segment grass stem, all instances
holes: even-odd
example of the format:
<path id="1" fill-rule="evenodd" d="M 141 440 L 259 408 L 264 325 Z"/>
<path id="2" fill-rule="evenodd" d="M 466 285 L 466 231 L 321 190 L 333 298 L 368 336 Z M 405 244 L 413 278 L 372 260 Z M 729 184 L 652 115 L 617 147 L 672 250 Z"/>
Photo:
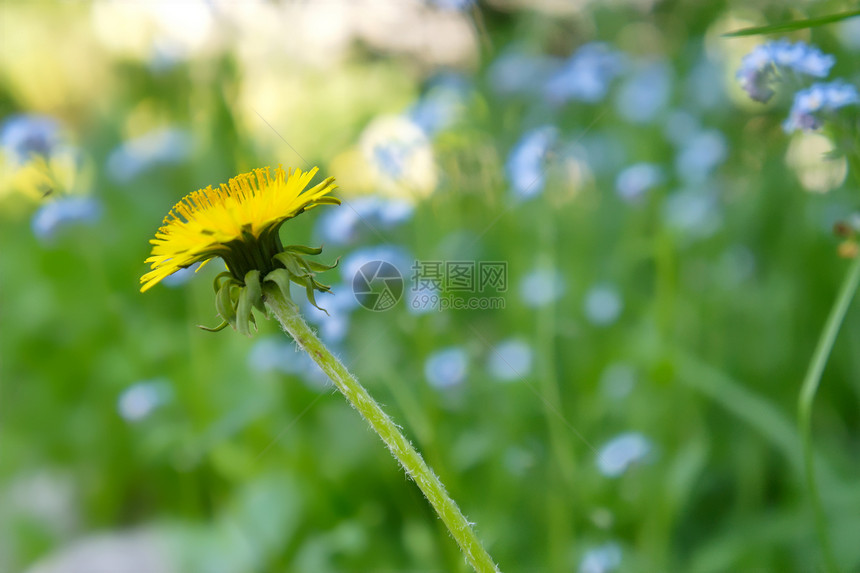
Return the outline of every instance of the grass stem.
<path id="1" fill-rule="evenodd" d="M 821 334 L 806 373 L 798 400 L 798 415 L 805 475 L 814 517 L 816 533 L 824 558 L 826 570 L 831 573 L 839 572 L 839 568 L 833 553 L 823 504 L 817 484 L 811 430 L 811 418 L 814 399 L 820 384 L 821 377 L 832 350 L 837 335 L 860 281 L 860 258 L 856 258 L 849 268 Z"/>

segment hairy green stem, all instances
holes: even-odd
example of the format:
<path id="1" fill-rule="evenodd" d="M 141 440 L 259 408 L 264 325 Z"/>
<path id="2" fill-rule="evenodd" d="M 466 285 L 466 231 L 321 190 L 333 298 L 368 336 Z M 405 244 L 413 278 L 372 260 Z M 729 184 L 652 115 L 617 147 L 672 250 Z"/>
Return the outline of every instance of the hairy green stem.
<path id="1" fill-rule="evenodd" d="M 428 467 L 423 458 L 390 418 L 357 380 L 320 340 L 302 318 L 295 303 L 283 296 L 278 287 L 271 283 L 266 283 L 264 287 L 265 304 L 281 324 L 284 329 L 330 378 L 352 406 L 357 410 L 379 436 L 406 472 L 417 484 L 460 547 L 470 565 L 479 573 L 498 573 L 498 568 L 481 544 L 470 524 L 433 471 Z"/>
<path id="2" fill-rule="evenodd" d="M 798 415 L 806 480 L 813 512 L 816 532 L 824 556 L 825 566 L 830 573 L 838 572 L 839 568 L 834 557 L 827 529 L 827 521 L 816 479 L 811 429 L 811 418 L 814 399 L 819 386 L 822 374 L 830 355 L 839 330 L 860 281 L 860 257 L 851 264 L 820 336 L 804 380 L 798 400 Z"/>

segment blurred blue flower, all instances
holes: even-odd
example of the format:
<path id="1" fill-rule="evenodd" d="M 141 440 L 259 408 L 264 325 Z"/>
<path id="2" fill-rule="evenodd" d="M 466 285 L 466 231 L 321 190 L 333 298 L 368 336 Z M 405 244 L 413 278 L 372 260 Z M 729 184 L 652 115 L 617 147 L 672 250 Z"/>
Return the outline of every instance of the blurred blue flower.
<path id="1" fill-rule="evenodd" d="M 705 58 L 701 58 L 686 79 L 684 100 L 690 102 L 700 110 L 710 110 L 715 108 L 727 101 L 726 89 L 720 64 Z"/>
<path id="2" fill-rule="evenodd" d="M 610 174 L 615 174 L 622 168 L 626 160 L 627 154 L 625 142 L 615 134 L 607 131 L 596 131 L 580 136 L 576 142 L 571 147 L 582 149 L 584 153 L 584 158 L 589 168 L 593 173 Z"/>
<path id="3" fill-rule="evenodd" d="M 613 363 L 604 370 L 600 378 L 599 384 L 604 394 L 610 399 L 619 400 L 630 394 L 636 382 L 636 372 L 633 367 L 628 364 L 622 363 Z"/>
<path id="4" fill-rule="evenodd" d="M 535 307 L 539 307 L 547 305 L 559 299 L 564 292 L 565 288 L 564 280 L 560 272 L 554 269 L 537 269 L 532 271 L 522 278 L 519 284 L 520 290 L 520 296 L 526 306 Z"/>
<path id="5" fill-rule="evenodd" d="M 793 43 L 784 39 L 757 46 L 743 58 L 736 76 L 742 87 L 754 101 L 765 102 L 771 98 L 774 92 L 772 85 L 777 73 L 788 72 L 819 78 L 827 77 L 836 59 L 831 55 L 824 54 L 816 47 L 800 41 Z"/>
<path id="6" fill-rule="evenodd" d="M 146 418 L 157 408 L 169 400 L 172 394 L 169 380 L 162 378 L 155 379 L 138 382 L 125 389 L 120 395 L 117 401 L 117 409 L 121 417 L 129 422 L 138 422 Z"/>
<path id="7" fill-rule="evenodd" d="M 321 293 L 317 295 L 317 304 L 326 311 L 315 307 L 308 301 L 305 305 L 305 315 L 309 321 L 317 325 L 320 330 L 319 334 L 326 343 L 340 343 L 348 333 L 350 322 L 350 313 L 358 306 L 353 294 L 351 285 L 342 283 L 338 285 L 333 285 L 331 294 Z"/>
<path id="8" fill-rule="evenodd" d="M 181 286 L 187 283 L 192 277 L 202 263 L 198 262 L 190 266 L 182 269 L 162 279 L 161 284 L 173 288 Z"/>
<path id="9" fill-rule="evenodd" d="M 699 189 L 684 189 L 671 194 L 667 199 L 663 207 L 663 216 L 666 226 L 694 238 L 703 238 L 711 235 L 718 230 L 722 222 L 722 218 L 717 201 L 712 191 Z"/>
<path id="10" fill-rule="evenodd" d="M 175 45 L 168 42 L 160 41 L 154 41 L 151 47 L 151 51 L 146 61 L 150 69 L 154 75 L 159 75 L 169 71 L 186 59 L 187 55 Z"/>
<path id="11" fill-rule="evenodd" d="M 359 139 L 359 147 L 372 176 L 375 180 L 378 191 L 387 196 L 408 198 L 425 197 L 434 191 L 438 182 L 438 174 L 433 147 L 425 131 L 411 119 L 405 115 L 384 115 L 376 118 L 365 127 Z"/>
<path id="12" fill-rule="evenodd" d="M 558 137 L 558 129 L 553 126 L 543 126 L 527 131 L 515 145 L 508 157 L 506 167 L 506 173 L 516 196 L 522 198 L 531 197 L 542 192 L 545 184 L 545 169 L 546 155 L 555 144 Z"/>
<path id="13" fill-rule="evenodd" d="M 61 539 L 73 536 L 82 520 L 79 484 L 67 473 L 56 469 L 47 464 L 38 469 L 34 468 L 27 471 L 18 471 L 5 476 L 3 490 L 5 515 L 15 515 L 17 519 L 24 518 L 44 531 Z M 26 571 L 31 572 L 41 569 L 41 573 L 52 573 L 34 564 Z"/>
<path id="14" fill-rule="evenodd" d="M 296 349 L 295 345 L 281 336 L 269 336 L 257 340 L 250 351 L 248 361 L 249 366 L 252 370 L 263 373 L 274 372 L 289 374 L 299 374 L 302 370 L 302 365 L 298 355 L 305 354 Z"/>
<path id="15" fill-rule="evenodd" d="M 183 570 L 185 561 L 181 561 L 177 555 L 171 552 L 169 540 L 175 540 L 181 528 L 159 528 L 155 526 L 145 526 L 129 530 L 123 528 L 95 533 L 70 535 L 74 540 L 63 543 L 27 568 L 27 573 L 128 573 L 159 572 L 172 573 Z M 76 522 L 71 531 L 78 531 L 80 525 Z M 194 541 L 203 545 L 204 541 Z"/>
<path id="16" fill-rule="evenodd" d="M 504 466 L 513 476 L 522 476 L 535 465 L 535 457 L 533 453 L 524 447 L 514 446 L 510 446 L 505 451 L 503 461 Z"/>
<path id="17" fill-rule="evenodd" d="M 319 335 L 325 343 L 335 344 L 342 341 L 348 333 L 350 322 L 349 316 L 343 313 L 337 312 L 332 312 L 330 303 L 326 300 L 317 301 L 330 314 L 328 315 L 318 309 L 313 308 L 319 315 L 310 320 L 318 325 L 320 330 Z M 341 298 L 349 296 L 347 293 L 342 293 Z"/>
<path id="18" fill-rule="evenodd" d="M 401 179 L 405 173 L 407 161 L 412 151 L 411 145 L 404 145 L 399 142 L 390 141 L 374 146 L 372 158 L 382 173 L 393 179 Z"/>
<path id="19" fill-rule="evenodd" d="M 766 44 L 757 47 L 742 59 L 741 65 L 736 73 L 736 77 L 742 88 L 753 101 L 766 102 L 775 94 L 772 87 L 773 79 L 773 66 L 769 49 Z"/>
<path id="20" fill-rule="evenodd" d="M 315 233 L 322 242 L 338 245 L 348 245 L 358 240 L 362 225 L 362 217 L 360 213 L 363 209 L 365 200 L 356 199 L 348 202 L 340 208 L 327 210 L 318 216 L 315 227 Z"/>
<path id="21" fill-rule="evenodd" d="M 508 50 L 494 61 L 490 66 L 488 72 L 488 81 L 492 90 L 499 95 L 508 96 L 541 95 L 542 87 L 553 72 L 560 68 L 560 60 L 542 55 L 535 55 L 513 50 Z"/>
<path id="22" fill-rule="evenodd" d="M 280 336 L 270 336 L 259 339 L 252 348 L 248 357 L 248 365 L 254 371 L 264 373 L 280 373 L 298 377 L 309 387 L 314 390 L 320 390 L 331 385 L 331 381 L 313 360 L 305 352 L 298 350 L 294 343 Z"/>
<path id="23" fill-rule="evenodd" d="M 561 105 L 571 101 L 580 101 L 592 103 L 602 100 L 608 92 L 611 82 L 624 71 L 625 59 L 621 54 L 603 43 L 591 43 L 582 46 L 548 79 L 544 86 L 544 92 L 548 101 L 556 105 Z"/>
<path id="24" fill-rule="evenodd" d="M 454 346 L 435 352 L 426 360 L 424 370 L 427 381 L 433 386 L 440 389 L 450 388 L 459 385 L 465 380 L 468 369 L 468 355 L 463 348 Z"/>
<path id="25" fill-rule="evenodd" d="M 578 569 L 579 573 L 610 573 L 620 566 L 622 559 L 622 553 L 621 548 L 617 543 L 609 542 L 588 550 L 584 555 L 581 561 Z"/>
<path id="26" fill-rule="evenodd" d="M 487 369 L 492 377 L 501 381 L 513 381 L 523 379 L 529 375 L 532 367 L 533 353 L 531 346 L 520 338 L 510 338 L 499 343 L 489 353 L 487 364 Z"/>
<path id="27" fill-rule="evenodd" d="M 681 179 L 689 183 L 702 183 L 709 177 L 712 171 L 726 160 L 728 147 L 725 136 L 719 131 L 715 129 L 707 129 L 696 132 L 679 145 L 680 149 L 675 160 L 676 171 Z"/>
<path id="28" fill-rule="evenodd" d="M 429 144 L 424 132 L 408 117 L 386 118 L 385 130 L 381 130 L 379 136 L 375 138 L 364 138 L 364 151 L 369 160 L 383 176 L 395 180 L 402 179 L 407 174 L 412 157 L 415 153 L 428 148 Z"/>
<path id="29" fill-rule="evenodd" d="M 650 189 L 663 183 L 665 178 L 662 169 L 657 165 L 652 163 L 642 162 L 630 166 L 624 169 L 618 176 L 615 183 L 616 190 L 619 196 L 625 200 L 630 201 L 636 201 L 641 199 Z"/>
<path id="30" fill-rule="evenodd" d="M 774 64 L 778 67 L 788 69 L 803 74 L 815 77 L 826 77 L 836 60 L 832 55 L 824 54 L 816 47 L 800 41 L 793 44 L 783 39 L 771 43 L 771 56 Z"/>
<path id="31" fill-rule="evenodd" d="M 644 461 L 652 450 L 652 445 L 649 439 L 637 432 L 628 432 L 617 436 L 605 444 L 598 452 L 597 461 L 598 468 L 602 474 L 608 477 L 617 477 L 621 475 L 632 465 Z"/>
<path id="32" fill-rule="evenodd" d="M 364 234 L 370 234 L 379 228 L 387 229 L 406 221 L 413 215 L 414 205 L 410 202 L 403 199 L 388 199 L 376 197 L 362 197 L 345 202 L 341 208 L 326 211 L 318 217 L 315 230 L 322 241 L 339 245 L 347 245 L 353 243 Z"/>
<path id="33" fill-rule="evenodd" d="M 788 118 L 783 124 L 784 132 L 791 133 L 797 130 L 810 131 L 818 129 L 822 126 L 822 114 L 832 112 L 846 106 L 860 104 L 860 96 L 855 86 L 840 80 L 826 83 L 817 83 L 806 89 L 796 92 Z"/>
<path id="34" fill-rule="evenodd" d="M 664 61 L 653 61 L 638 65 L 623 82 L 618 91 L 615 101 L 615 105 L 618 112 L 623 118 L 635 123 L 644 123 L 654 120 L 666 107 L 671 97 L 673 76 L 671 67 Z"/>
<path id="35" fill-rule="evenodd" d="M 405 222 L 411 218 L 414 212 L 414 204 L 406 200 L 392 199 L 379 199 L 371 211 L 372 214 L 381 225 L 385 227 L 391 227 Z"/>
<path id="36" fill-rule="evenodd" d="M 699 118 L 695 115 L 685 110 L 675 110 L 670 112 L 664 124 L 664 134 L 668 140 L 676 146 L 681 147 L 697 133 L 701 132 L 701 124 Z"/>
<path id="37" fill-rule="evenodd" d="M 620 315 L 623 308 L 623 303 L 617 288 L 607 284 L 602 284 L 594 287 L 589 290 L 585 297 L 584 310 L 586 318 L 593 324 L 597 326 L 607 326 L 615 322 Z"/>
<path id="38" fill-rule="evenodd" d="M 452 73 L 445 73 L 431 80 L 427 90 L 408 112 L 408 117 L 428 135 L 432 135 L 453 125 L 463 116 L 469 91 L 469 83 L 463 76 Z"/>
<path id="39" fill-rule="evenodd" d="M 840 40 L 845 47 L 854 51 L 860 51 L 860 18 L 852 18 L 841 21 L 837 26 L 837 34 Z"/>
<path id="40" fill-rule="evenodd" d="M 345 284 L 351 285 L 356 273 L 364 264 L 374 261 L 384 261 L 391 264 L 399 270 L 405 281 L 412 275 L 413 258 L 404 247 L 387 244 L 358 248 L 345 256 L 340 265 L 342 279 Z"/>
<path id="41" fill-rule="evenodd" d="M 123 183 L 129 182 L 141 173 L 154 166 L 161 164 L 174 164 L 182 162 L 190 153 L 191 139 L 188 133 L 178 129 L 166 128 L 153 131 L 125 142 L 111 153 L 107 161 L 107 169 L 110 175 L 115 181 Z"/>
<path id="42" fill-rule="evenodd" d="M 464 11 L 470 8 L 475 4 L 475 0 L 427 0 L 428 3 L 443 10 L 452 11 Z"/>
<path id="43" fill-rule="evenodd" d="M 720 258 L 720 265 L 722 278 L 729 284 L 734 287 L 741 287 L 745 281 L 749 280 L 754 275 L 757 265 L 755 254 L 747 247 L 740 244 L 736 244 L 726 249 Z"/>
<path id="44" fill-rule="evenodd" d="M 49 116 L 34 114 L 18 114 L 7 117 L 0 129 L 0 146 L 8 160 L 13 164 L 22 165 L 37 157 L 49 158 L 61 142 L 60 135 L 60 123 L 54 118 Z"/>
<path id="45" fill-rule="evenodd" d="M 68 226 L 78 224 L 92 224 L 100 219 L 102 212 L 102 205 L 97 199 L 90 197 L 66 196 L 43 204 L 34 215 L 31 222 L 32 229 L 37 238 L 45 242 L 51 242 L 62 229 Z"/>

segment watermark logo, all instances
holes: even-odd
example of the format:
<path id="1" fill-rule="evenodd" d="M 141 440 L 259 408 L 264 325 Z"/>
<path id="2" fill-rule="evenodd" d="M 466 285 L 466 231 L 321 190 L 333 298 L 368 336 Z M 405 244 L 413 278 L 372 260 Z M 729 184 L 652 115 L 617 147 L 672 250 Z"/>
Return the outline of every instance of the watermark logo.
<path id="1" fill-rule="evenodd" d="M 402 297 L 404 289 L 404 280 L 399 270 L 393 265 L 385 261 L 370 261 L 361 266 L 353 277 L 352 286 L 354 295 L 358 303 L 369 310 L 376 311 L 384 311 L 393 307 Z"/>
<path id="2" fill-rule="evenodd" d="M 505 308 L 505 299 L 501 296 L 492 296 L 493 293 L 503 293 L 507 291 L 507 261 L 451 261 L 431 260 L 429 261 L 416 261 L 412 268 L 412 291 L 409 303 L 413 310 L 420 312 L 431 310 L 497 310 Z"/>
<path id="3" fill-rule="evenodd" d="M 411 287 L 407 303 L 414 312 L 453 310 L 497 310 L 505 308 L 505 298 L 499 294 L 506 292 L 508 287 L 507 261 L 450 261 L 432 260 L 428 261 L 414 261 L 412 268 Z M 392 308 L 402 297 L 404 289 L 404 280 L 397 268 L 385 261 L 372 261 L 362 266 L 353 278 L 353 290 L 356 298 L 362 306 L 374 311 L 383 311 Z"/>

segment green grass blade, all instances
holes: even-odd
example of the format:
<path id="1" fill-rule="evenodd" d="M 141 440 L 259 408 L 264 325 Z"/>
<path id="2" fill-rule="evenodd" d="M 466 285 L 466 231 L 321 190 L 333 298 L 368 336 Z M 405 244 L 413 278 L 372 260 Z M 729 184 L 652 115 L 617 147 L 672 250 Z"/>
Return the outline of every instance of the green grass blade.
<path id="1" fill-rule="evenodd" d="M 815 18 L 794 21 L 777 24 L 747 28 L 723 34 L 724 37 L 740 37 L 756 35 L 776 34 L 792 32 L 798 30 L 816 27 L 825 25 L 860 16 L 860 10 L 852 11 Z"/>

